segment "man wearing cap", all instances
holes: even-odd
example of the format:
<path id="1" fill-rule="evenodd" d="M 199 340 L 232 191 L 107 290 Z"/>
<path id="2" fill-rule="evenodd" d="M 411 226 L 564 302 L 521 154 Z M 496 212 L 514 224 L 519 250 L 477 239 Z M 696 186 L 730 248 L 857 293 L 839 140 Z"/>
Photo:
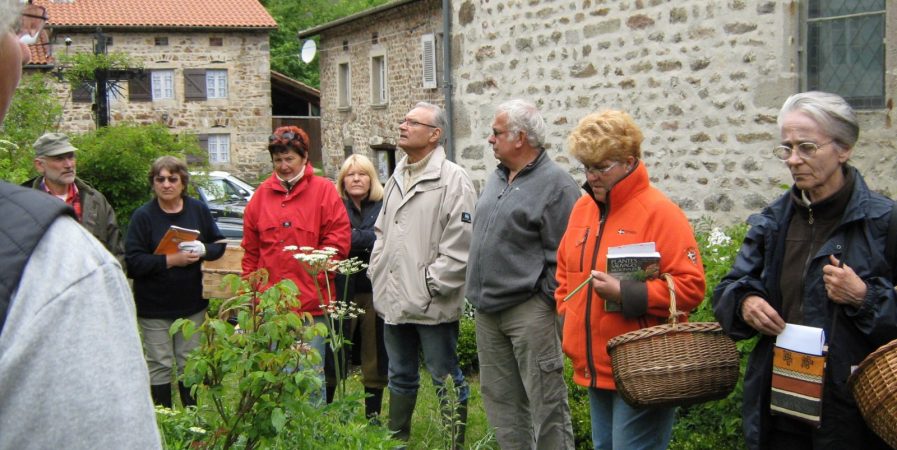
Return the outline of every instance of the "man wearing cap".
<path id="1" fill-rule="evenodd" d="M 68 137 L 61 133 L 45 133 L 34 144 L 35 153 L 34 164 L 36 170 L 41 175 L 25 182 L 23 186 L 45 191 L 65 202 L 73 208 L 79 222 L 115 256 L 124 268 L 124 249 L 122 237 L 116 221 L 115 213 L 111 205 L 101 193 L 76 176 L 76 148 L 70 144 Z"/>

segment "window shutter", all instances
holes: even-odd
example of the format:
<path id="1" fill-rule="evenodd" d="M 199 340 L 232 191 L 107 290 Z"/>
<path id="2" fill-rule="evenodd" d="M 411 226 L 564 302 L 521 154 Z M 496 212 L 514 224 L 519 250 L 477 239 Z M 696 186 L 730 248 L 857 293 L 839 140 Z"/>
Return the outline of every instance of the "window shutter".
<path id="1" fill-rule="evenodd" d="M 437 88 L 436 69 L 436 57 L 435 34 L 425 34 L 421 36 L 422 54 L 422 73 L 423 89 L 433 89 Z"/>
<path id="2" fill-rule="evenodd" d="M 148 71 L 132 75 L 129 80 L 129 101 L 148 101 L 152 100 L 149 73 Z"/>
<path id="3" fill-rule="evenodd" d="M 72 101 L 76 103 L 91 103 L 93 100 L 93 86 L 89 83 L 85 82 L 76 88 L 72 89 Z"/>
<path id="4" fill-rule="evenodd" d="M 185 100 L 206 100 L 206 73 L 205 69 L 184 69 L 185 91 Z"/>

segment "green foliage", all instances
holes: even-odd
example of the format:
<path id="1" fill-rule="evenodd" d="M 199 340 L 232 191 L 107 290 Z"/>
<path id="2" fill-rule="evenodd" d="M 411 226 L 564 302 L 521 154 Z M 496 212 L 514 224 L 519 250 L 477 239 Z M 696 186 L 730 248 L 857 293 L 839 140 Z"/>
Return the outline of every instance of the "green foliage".
<path id="1" fill-rule="evenodd" d="M 189 135 L 173 135 L 162 125 L 139 125 L 125 123 L 99 129 L 79 136 L 73 136 L 71 140 L 74 146 L 78 148 L 78 175 L 102 193 L 109 200 L 116 212 L 119 222 L 125 230 L 134 210 L 149 199 L 151 195 L 148 173 L 153 161 L 160 156 L 169 155 L 178 157 L 186 160 L 188 156 L 194 156 L 201 161 L 205 161 L 205 155 L 199 146 L 196 137 Z"/>
<path id="2" fill-rule="evenodd" d="M 733 449 L 744 448 L 741 414 L 741 406 L 743 395 L 743 377 L 748 355 L 752 350 L 755 340 L 738 342 L 737 346 L 741 355 L 741 366 L 739 380 L 733 392 L 723 399 L 678 409 L 670 449 L 689 450 L 726 448 Z M 723 230 L 717 227 L 708 219 L 704 219 L 696 225 L 696 238 L 698 242 L 705 271 L 706 283 L 705 299 L 690 316 L 690 321 L 716 321 L 713 314 L 711 302 L 714 288 L 730 270 L 748 228 L 746 224 L 738 224 Z"/>
<path id="3" fill-rule="evenodd" d="M 56 98 L 47 75 L 38 73 L 24 78 L 18 87 L 0 132 L 0 178 L 16 184 L 23 182 L 34 174 L 32 144 L 45 132 L 55 130 L 62 113 L 62 106 Z"/>
<path id="4" fill-rule="evenodd" d="M 474 308 L 470 303 L 465 300 L 464 305 L 464 310 L 460 320 L 458 341 L 457 346 L 457 354 L 460 368 L 465 375 L 477 374 L 479 369 L 476 336 L 476 325 L 474 315 Z"/>
<path id="5" fill-rule="evenodd" d="M 310 315 L 295 313 L 292 308 L 298 306 L 296 285 L 287 279 L 261 292 L 257 288 L 266 284 L 268 275 L 261 270 L 245 280 L 230 274 L 224 279 L 241 294 L 221 302 L 216 315 L 209 317 L 198 331 L 190 320 L 179 319 L 172 325 L 171 332 L 183 332 L 186 338 L 197 332 L 202 332 L 201 345 L 188 359 L 182 381 L 194 389 L 198 399 L 196 415 L 183 417 L 165 416 L 159 424 L 168 448 L 254 449 L 302 449 L 391 448 L 394 444 L 387 430 L 367 423 L 358 410 L 359 397 L 353 397 L 325 406 L 313 395 L 321 391 L 321 380 L 315 366 L 321 365 L 321 356 L 307 344 L 315 337 L 327 334 L 324 324 L 315 325 Z M 229 322 L 228 318 L 236 318 L 237 326 Z"/>
<path id="6" fill-rule="evenodd" d="M 285 74 L 312 86 L 320 87 L 318 57 L 309 64 L 303 63 L 299 58 L 301 44 L 297 38 L 297 32 L 306 29 L 338 19 L 387 2 L 387 0 L 314 0 L 298 2 L 294 0 L 262 0 L 263 4 L 278 24 L 278 29 L 270 34 L 271 53 L 271 69 Z"/>
<path id="7" fill-rule="evenodd" d="M 64 78 L 73 88 L 77 88 L 85 83 L 94 82 L 96 79 L 96 72 L 99 70 L 117 70 L 142 69 L 142 63 L 123 52 L 111 52 L 104 54 L 95 54 L 91 52 L 81 52 L 69 55 L 65 54 L 56 57 L 60 65 L 65 68 L 63 74 Z"/>
<path id="8" fill-rule="evenodd" d="M 592 450 L 590 411 L 590 406 L 588 393 L 587 389 L 576 384 L 573 380 L 573 369 L 571 361 L 565 357 L 564 377 L 568 388 L 568 403 L 570 410 L 573 430 L 574 440 L 577 450 Z"/>

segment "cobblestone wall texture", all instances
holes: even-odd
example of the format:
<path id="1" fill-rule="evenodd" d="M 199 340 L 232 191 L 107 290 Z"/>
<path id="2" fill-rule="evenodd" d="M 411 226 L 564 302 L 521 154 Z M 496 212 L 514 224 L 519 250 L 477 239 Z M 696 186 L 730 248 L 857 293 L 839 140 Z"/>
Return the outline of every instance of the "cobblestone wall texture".
<path id="1" fill-rule="evenodd" d="M 779 142 L 776 118 L 780 106 L 789 95 L 800 90 L 798 42 L 800 7 L 796 1 L 740 0 L 460 0 L 453 3 L 453 51 L 455 93 L 455 152 L 479 187 L 497 164 L 486 141 L 496 105 L 505 100 L 518 97 L 537 103 L 549 123 L 548 151 L 579 180 L 584 180 L 583 170 L 567 155 L 566 136 L 583 116 L 594 111 L 611 108 L 629 111 L 644 131 L 643 156 L 654 184 L 680 205 L 692 220 L 706 215 L 723 224 L 739 222 L 782 193 L 791 180 L 786 167 L 771 156 L 771 148 Z M 897 136 L 893 127 L 892 97 L 897 90 L 897 10 L 889 8 L 887 22 L 887 109 L 860 112 L 861 137 L 851 158 L 873 188 L 890 195 L 897 195 Z"/>

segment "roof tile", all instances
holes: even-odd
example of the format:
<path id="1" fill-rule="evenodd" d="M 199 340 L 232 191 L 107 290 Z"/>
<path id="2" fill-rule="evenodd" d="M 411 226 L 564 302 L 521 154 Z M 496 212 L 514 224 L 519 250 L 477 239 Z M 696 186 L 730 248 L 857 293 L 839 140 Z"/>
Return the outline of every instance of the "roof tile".
<path id="1" fill-rule="evenodd" d="M 170 28 L 248 28 L 270 29 L 278 27 L 276 22 L 257 0 L 36 0 L 35 4 L 41 4 L 47 7 L 50 27 L 79 27 L 83 26 L 126 27 L 143 28 L 147 27 Z"/>

